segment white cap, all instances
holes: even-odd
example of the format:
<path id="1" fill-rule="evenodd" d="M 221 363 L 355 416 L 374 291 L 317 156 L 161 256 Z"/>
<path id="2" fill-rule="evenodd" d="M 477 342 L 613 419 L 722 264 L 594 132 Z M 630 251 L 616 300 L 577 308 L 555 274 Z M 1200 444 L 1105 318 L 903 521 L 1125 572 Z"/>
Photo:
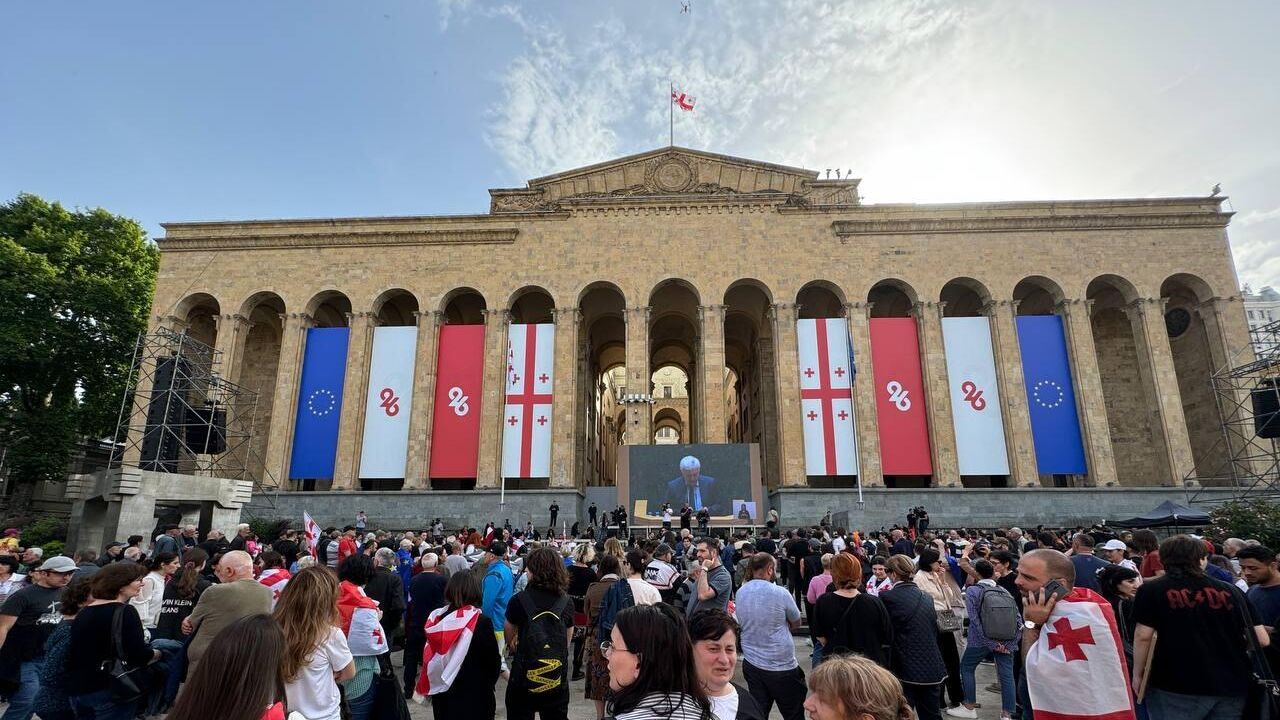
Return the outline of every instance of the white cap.
<path id="1" fill-rule="evenodd" d="M 1117 539 L 1111 539 L 1102 545 L 1100 549 L 1107 550 L 1120 550 L 1122 551 L 1127 550 L 1127 546 L 1125 542 Z"/>

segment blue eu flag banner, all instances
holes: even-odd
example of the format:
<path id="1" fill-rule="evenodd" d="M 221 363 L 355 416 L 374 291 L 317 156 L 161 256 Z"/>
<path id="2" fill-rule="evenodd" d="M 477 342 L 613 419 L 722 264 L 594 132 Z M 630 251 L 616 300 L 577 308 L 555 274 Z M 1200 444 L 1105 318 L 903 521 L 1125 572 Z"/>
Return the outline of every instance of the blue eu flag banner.
<path id="1" fill-rule="evenodd" d="M 1061 317 L 1054 315 L 1017 316 L 1017 329 L 1039 474 L 1087 474 L 1087 468 L 1080 429 L 1065 337 Z"/>
<path id="2" fill-rule="evenodd" d="M 316 479 L 329 480 L 333 478 L 341 412 L 349 336 L 349 328 L 311 328 L 307 332 L 289 475 L 289 479 Z"/>

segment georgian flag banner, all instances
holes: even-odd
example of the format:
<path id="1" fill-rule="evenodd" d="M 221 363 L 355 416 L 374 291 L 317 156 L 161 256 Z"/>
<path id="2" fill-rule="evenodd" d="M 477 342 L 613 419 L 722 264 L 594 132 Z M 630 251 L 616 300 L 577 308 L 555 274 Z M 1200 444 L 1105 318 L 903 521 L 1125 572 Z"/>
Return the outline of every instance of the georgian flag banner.
<path id="1" fill-rule="evenodd" d="M 287 569 L 281 568 L 274 568 L 263 571 L 262 575 L 258 578 L 258 582 L 272 591 L 272 600 L 271 609 L 274 610 L 281 594 L 291 577 L 291 573 Z"/>
<path id="2" fill-rule="evenodd" d="M 359 478 L 404 478 L 406 469 L 417 336 L 417 327 L 378 327 L 374 329 L 365 412 L 365 418 L 359 474 Z"/>
<path id="3" fill-rule="evenodd" d="M 378 603 L 366 596 L 363 589 L 344 580 L 340 585 L 338 604 L 342 629 L 347 636 L 349 649 L 354 656 L 372 656 L 381 655 L 389 650 L 388 642 L 378 619 Z"/>
<path id="4" fill-rule="evenodd" d="M 953 427 L 956 440 L 960 475 L 1008 475 L 1009 470 L 994 355 L 992 345 L 989 319 L 985 317 L 950 317 L 941 319 L 952 411 Z"/>
<path id="5" fill-rule="evenodd" d="M 508 478 L 549 477 L 551 451 L 555 324 L 514 324 L 509 327 L 503 426 L 502 476 Z"/>
<path id="6" fill-rule="evenodd" d="M 349 334 L 349 328 L 313 328 L 307 329 L 289 472 L 289 479 L 333 479 L 343 397 Z"/>
<path id="7" fill-rule="evenodd" d="M 857 448 L 852 390 L 851 359 L 846 320 L 842 318 L 802 319 L 797 322 L 798 348 L 801 396 L 801 420 L 804 436 L 806 475 L 813 476 L 858 475 Z"/>
<path id="8" fill-rule="evenodd" d="M 484 325 L 445 325 L 440 328 L 429 474 L 433 478 L 475 478 L 477 473 L 482 390 L 484 366 Z"/>
<path id="9" fill-rule="evenodd" d="M 1035 720 L 1132 720 L 1135 716 L 1130 687 L 1129 673 L 1111 605 L 1100 595 L 1086 588 L 1076 587 L 1055 605 L 1036 642 L 1028 651 L 1025 660 L 1025 670 Z"/>
<path id="10" fill-rule="evenodd" d="M 932 468 L 916 320 L 912 318 L 871 318 L 870 331 L 875 394 L 883 471 L 885 475 L 931 475 Z"/>

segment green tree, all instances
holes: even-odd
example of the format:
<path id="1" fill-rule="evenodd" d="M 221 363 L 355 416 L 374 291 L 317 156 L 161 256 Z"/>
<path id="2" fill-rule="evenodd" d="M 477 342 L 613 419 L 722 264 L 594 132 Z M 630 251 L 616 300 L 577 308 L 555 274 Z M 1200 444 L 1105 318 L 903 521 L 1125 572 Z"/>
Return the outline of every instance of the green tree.
<path id="1" fill-rule="evenodd" d="M 71 211 L 27 193 L 0 207 L 0 444 L 4 444 L 11 485 L 11 511 L 21 513 L 28 509 L 33 485 L 42 480 L 63 480 L 78 437 L 113 437 L 135 338 L 146 326 L 158 265 L 158 253 L 137 222 L 100 209 Z"/>
<path id="2" fill-rule="evenodd" d="M 1235 537 L 1243 539 L 1256 539 L 1270 548 L 1280 547 L 1280 504 L 1264 498 L 1252 498 L 1246 501 L 1227 501 L 1211 511 L 1210 515 L 1215 533 L 1219 540 L 1224 540 L 1229 537 Z"/>

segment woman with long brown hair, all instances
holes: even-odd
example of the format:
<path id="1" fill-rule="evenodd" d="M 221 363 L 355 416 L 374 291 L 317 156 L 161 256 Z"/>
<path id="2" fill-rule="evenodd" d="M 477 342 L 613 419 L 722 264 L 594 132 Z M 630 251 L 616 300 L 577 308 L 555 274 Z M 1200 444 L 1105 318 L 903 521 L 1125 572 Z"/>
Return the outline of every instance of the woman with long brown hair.
<path id="1" fill-rule="evenodd" d="M 216 636 L 168 716 L 185 720 L 284 720 L 284 709 L 279 700 L 285 695 L 282 671 L 283 634 L 271 616 L 259 614 L 243 618 L 228 626 Z"/>
<path id="2" fill-rule="evenodd" d="M 283 632 L 284 648 L 280 664 L 289 710 L 301 714 L 309 720 L 341 720 L 341 698 L 336 684 L 355 677 L 355 665 L 344 634 L 340 628 L 337 604 L 339 591 L 337 578 L 328 568 L 312 567 L 303 570 L 293 577 L 282 592 L 273 615 Z"/>

